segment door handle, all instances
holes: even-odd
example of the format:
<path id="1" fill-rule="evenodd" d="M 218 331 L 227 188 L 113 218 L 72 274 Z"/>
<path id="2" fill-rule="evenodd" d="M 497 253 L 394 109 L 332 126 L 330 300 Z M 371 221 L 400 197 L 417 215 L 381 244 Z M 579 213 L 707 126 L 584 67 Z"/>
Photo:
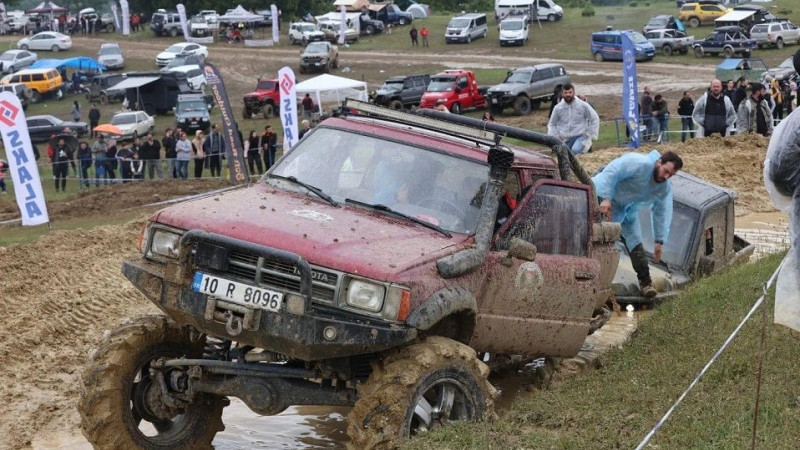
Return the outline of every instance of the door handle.
<path id="1" fill-rule="evenodd" d="M 595 275 L 592 273 L 588 272 L 576 271 L 574 274 L 575 279 L 578 280 L 591 280 L 595 279 Z"/>

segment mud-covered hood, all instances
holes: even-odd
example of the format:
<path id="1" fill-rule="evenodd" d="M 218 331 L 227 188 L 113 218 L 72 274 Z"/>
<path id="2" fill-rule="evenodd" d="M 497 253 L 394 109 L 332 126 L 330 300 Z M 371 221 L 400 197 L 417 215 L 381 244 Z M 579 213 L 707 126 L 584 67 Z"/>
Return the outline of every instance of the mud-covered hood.
<path id="1" fill-rule="evenodd" d="M 633 268 L 629 256 L 622 251 L 616 273 L 612 283 L 612 290 L 614 295 L 620 303 L 624 303 L 631 302 L 635 303 L 653 301 L 650 299 L 645 299 L 641 294 L 636 273 Z M 674 295 L 677 292 L 685 288 L 687 284 L 691 282 L 690 278 L 682 272 L 674 270 L 668 272 L 661 266 L 650 264 L 650 274 L 659 297 Z"/>
<path id="2" fill-rule="evenodd" d="M 502 83 L 489 88 L 487 92 L 492 93 L 497 92 L 501 93 L 510 92 L 514 92 L 527 85 L 523 83 Z"/>
<path id="3" fill-rule="evenodd" d="M 185 202 L 165 209 L 156 214 L 155 221 L 186 230 L 199 229 L 299 254 L 312 264 L 380 280 L 391 281 L 399 274 L 408 269 L 434 260 L 463 248 L 472 238 L 456 234 L 449 238 L 438 232 L 402 219 L 348 205 L 332 206 L 323 200 L 262 185 L 258 185 L 193 201 Z"/>

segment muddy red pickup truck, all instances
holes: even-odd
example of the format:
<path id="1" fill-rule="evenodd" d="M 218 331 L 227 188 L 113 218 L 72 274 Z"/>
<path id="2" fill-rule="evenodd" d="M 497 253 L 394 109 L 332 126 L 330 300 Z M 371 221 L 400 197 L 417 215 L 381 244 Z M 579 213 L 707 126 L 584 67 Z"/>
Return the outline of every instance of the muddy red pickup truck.
<path id="1" fill-rule="evenodd" d="M 486 94 L 488 87 L 480 87 L 477 82 L 474 73 L 468 70 L 447 70 L 431 77 L 428 87 L 421 99 L 420 108 L 433 108 L 441 102 L 453 113 L 459 114 L 464 110 L 487 107 L 487 102 Z"/>
<path id="2" fill-rule="evenodd" d="M 488 380 L 489 369 L 475 351 L 533 357 L 571 357 L 578 353 L 587 335 L 603 323 L 619 256 L 614 244 L 620 233 L 619 223 L 600 223 L 592 182 L 561 142 L 546 135 L 433 110 L 418 110 L 418 115 L 349 100 L 338 115 L 321 123 L 254 185 L 168 207 L 151 216 L 140 240 L 141 256 L 125 259 L 121 272 L 164 314 L 137 319 L 108 334 L 85 368 L 79 408 L 83 433 L 96 448 L 210 448 L 214 435 L 223 428 L 222 411 L 231 396 L 239 398 L 258 414 L 274 415 L 293 405 L 350 405 L 348 432 L 354 448 L 392 448 L 415 434 L 456 421 L 478 420 L 491 413 L 496 392 Z M 503 144 L 504 135 L 551 147 L 557 158 Z"/>
<path id="3" fill-rule="evenodd" d="M 280 100 L 280 93 L 278 89 L 278 79 L 259 79 L 255 91 L 245 94 L 243 98 L 243 119 L 249 119 L 256 115 L 261 115 L 266 119 L 272 117 L 277 113 Z"/>

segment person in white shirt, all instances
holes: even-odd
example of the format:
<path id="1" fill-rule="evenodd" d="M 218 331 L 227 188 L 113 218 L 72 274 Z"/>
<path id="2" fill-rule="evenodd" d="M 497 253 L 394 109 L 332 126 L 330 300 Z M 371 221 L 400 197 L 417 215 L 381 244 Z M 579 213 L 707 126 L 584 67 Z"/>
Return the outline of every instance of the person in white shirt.
<path id="1" fill-rule="evenodd" d="M 548 134 L 562 140 L 574 155 L 590 151 L 593 140 L 597 140 L 599 133 L 599 117 L 594 109 L 588 103 L 576 97 L 574 86 L 570 83 L 563 85 L 562 94 L 562 99 L 554 108 L 548 124 Z"/>

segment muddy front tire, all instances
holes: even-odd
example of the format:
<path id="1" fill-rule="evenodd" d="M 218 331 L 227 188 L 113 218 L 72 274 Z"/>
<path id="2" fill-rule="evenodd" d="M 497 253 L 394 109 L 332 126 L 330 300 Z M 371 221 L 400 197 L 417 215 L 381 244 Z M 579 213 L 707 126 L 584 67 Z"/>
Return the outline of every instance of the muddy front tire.
<path id="1" fill-rule="evenodd" d="M 227 399 L 205 394 L 198 394 L 191 403 L 181 408 L 162 407 L 158 415 L 148 406 L 156 403 L 160 393 L 156 380 L 152 378 L 150 371 L 151 362 L 160 357 L 201 357 L 203 340 L 192 343 L 187 328 L 180 328 L 163 316 L 146 316 L 114 331 L 101 343 L 101 347 L 92 357 L 82 375 L 81 397 L 78 407 L 81 418 L 81 428 L 84 435 L 95 448 L 112 449 L 209 449 L 216 433 L 224 429 L 221 418 L 223 408 L 227 403 Z"/>
<path id="2" fill-rule="evenodd" d="M 359 399 L 348 416 L 348 434 L 351 440 L 350 448 L 364 449 L 381 448 L 396 448 L 399 443 L 417 434 L 455 422 L 479 420 L 493 414 L 493 400 L 497 392 L 488 381 L 489 368 L 478 359 L 474 350 L 467 346 L 447 338 L 435 336 L 392 352 L 373 364 L 373 371 L 368 380 L 359 387 Z"/>

